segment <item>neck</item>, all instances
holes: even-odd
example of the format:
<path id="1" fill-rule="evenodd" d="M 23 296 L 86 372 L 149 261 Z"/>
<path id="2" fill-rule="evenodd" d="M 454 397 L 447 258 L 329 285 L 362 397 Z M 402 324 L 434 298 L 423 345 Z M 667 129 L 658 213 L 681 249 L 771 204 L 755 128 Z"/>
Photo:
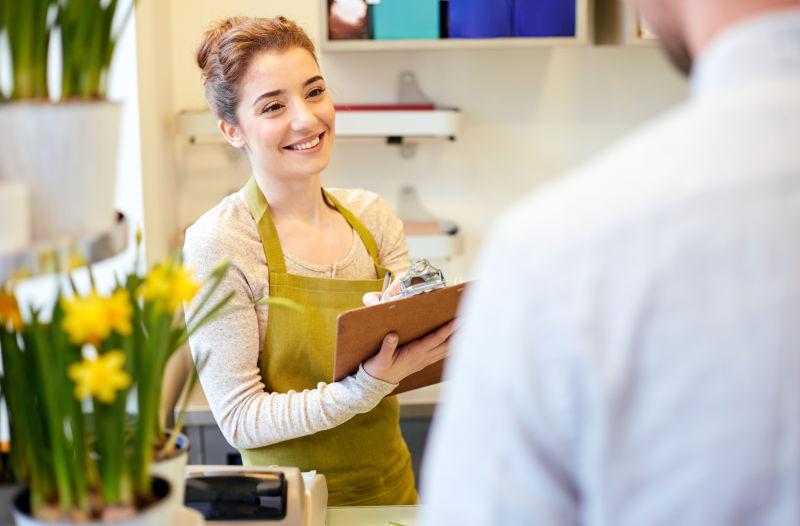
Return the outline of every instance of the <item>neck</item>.
<path id="1" fill-rule="evenodd" d="M 686 38 L 692 57 L 696 58 L 718 35 L 722 31 L 747 19 L 769 14 L 782 10 L 800 7 L 800 0 L 684 0 L 683 19 Z"/>
<path id="2" fill-rule="evenodd" d="M 268 203 L 271 217 L 277 223 L 287 220 L 300 221 L 307 224 L 318 225 L 327 206 L 322 196 L 320 174 L 300 180 L 283 180 L 262 174 L 256 173 L 254 177 L 260 189 L 266 198 Z"/>

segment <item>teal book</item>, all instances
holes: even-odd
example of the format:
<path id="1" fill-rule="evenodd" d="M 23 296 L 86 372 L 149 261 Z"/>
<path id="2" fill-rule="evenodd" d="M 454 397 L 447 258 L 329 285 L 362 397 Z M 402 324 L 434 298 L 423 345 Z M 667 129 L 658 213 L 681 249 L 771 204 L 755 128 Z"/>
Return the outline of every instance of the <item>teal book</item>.
<path id="1" fill-rule="evenodd" d="M 371 6 L 373 37 L 377 40 L 406 39 L 439 39 L 440 23 L 440 0 L 379 0 L 381 1 Z"/>

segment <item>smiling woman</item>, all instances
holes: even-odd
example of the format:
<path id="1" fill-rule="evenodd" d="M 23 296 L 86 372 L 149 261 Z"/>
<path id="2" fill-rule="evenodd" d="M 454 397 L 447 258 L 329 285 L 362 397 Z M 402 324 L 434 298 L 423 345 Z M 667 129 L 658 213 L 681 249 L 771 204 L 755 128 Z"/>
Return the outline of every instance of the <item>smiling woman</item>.
<path id="1" fill-rule="evenodd" d="M 397 400 L 387 396 L 403 378 L 444 357 L 454 325 L 449 324 L 424 338 L 398 348 L 396 335 L 388 334 L 376 355 L 363 363 L 356 374 L 332 384 L 336 318 L 341 311 L 362 306 L 365 296 L 381 289 L 387 270 L 399 276 L 409 269 L 408 251 L 400 220 L 381 197 L 361 189 L 322 189 L 321 178 L 330 158 L 335 128 L 335 111 L 309 38 L 299 26 L 283 17 L 261 18 L 234 17 L 220 21 L 207 31 L 196 55 L 204 80 L 208 103 L 218 117 L 220 131 L 231 145 L 247 152 L 253 175 L 248 184 L 201 217 L 186 233 L 185 261 L 202 275 L 209 272 L 221 259 L 231 259 L 233 268 L 216 292 L 220 297 L 233 293 L 231 308 L 190 337 L 194 361 L 204 364 L 199 376 L 214 415 L 226 439 L 241 451 L 245 465 L 283 465 L 318 471 L 327 477 L 330 505 L 411 504 L 417 499 L 409 452 L 400 432 Z M 258 301 L 265 296 L 287 298 L 302 306 L 300 311 Z M 195 315 L 196 305 L 187 308 L 187 316 Z"/>

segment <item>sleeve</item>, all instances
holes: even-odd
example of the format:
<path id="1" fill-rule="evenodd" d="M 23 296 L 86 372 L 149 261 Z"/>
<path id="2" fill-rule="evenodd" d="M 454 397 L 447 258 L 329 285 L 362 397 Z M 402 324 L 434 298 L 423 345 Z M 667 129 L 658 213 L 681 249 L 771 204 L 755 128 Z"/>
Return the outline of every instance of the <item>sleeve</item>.
<path id="1" fill-rule="evenodd" d="M 547 282 L 547 276 L 538 275 L 516 249 L 519 243 L 500 232 L 494 232 L 478 267 L 477 278 L 467 295 L 462 327 L 456 335 L 453 349 L 446 368 L 446 383 L 431 434 L 427 459 L 423 468 L 421 493 L 424 501 L 421 524 L 428 526 L 443 524 L 475 525 L 484 524 L 545 524 L 555 526 L 579 523 L 578 494 L 573 476 L 574 398 L 569 361 L 562 355 L 546 355 L 537 347 L 549 343 L 534 320 L 544 311 L 537 282 Z"/>
<path id="2" fill-rule="evenodd" d="M 194 362 L 199 365 L 199 378 L 214 417 L 227 441 L 234 447 L 241 449 L 256 448 L 311 434 L 340 425 L 357 414 L 369 411 L 397 386 L 372 377 L 361 368 L 357 373 L 338 382 L 318 384 L 316 389 L 284 393 L 267 392 L 258 368 L 260 350 L 259 325 L 256 309 L 266 307 L 253 307 L 254 297 L 246 271 L 237 261 L 247 257 L 243 243 L 237 243 L 235 236 L 211 232 L 195 226 L 187 231 L 183 260 L 202 280 L 223 259 L 232 259 L 231 267 L 208 306 L 212 305 L 227 294 L 233 291 L 233 299 L 218 317 L 192 334 L 189 342 Z M 196 304 L 186 308 L 187 321 L 195 314 Z"/>

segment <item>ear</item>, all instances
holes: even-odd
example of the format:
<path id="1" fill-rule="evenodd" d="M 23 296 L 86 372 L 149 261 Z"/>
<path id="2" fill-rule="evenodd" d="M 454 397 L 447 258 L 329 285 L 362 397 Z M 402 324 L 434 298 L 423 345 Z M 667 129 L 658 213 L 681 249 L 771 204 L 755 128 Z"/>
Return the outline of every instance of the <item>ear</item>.
<path id="1" fill-rule="evenodd" d="M 235 148 L 242 148 L 246 145 L 246 141 L 239 126 L 227 122 L 223 120 L 218 120 L 218 127 L 227 141 Z"/>

